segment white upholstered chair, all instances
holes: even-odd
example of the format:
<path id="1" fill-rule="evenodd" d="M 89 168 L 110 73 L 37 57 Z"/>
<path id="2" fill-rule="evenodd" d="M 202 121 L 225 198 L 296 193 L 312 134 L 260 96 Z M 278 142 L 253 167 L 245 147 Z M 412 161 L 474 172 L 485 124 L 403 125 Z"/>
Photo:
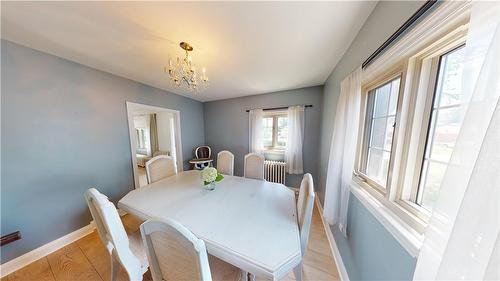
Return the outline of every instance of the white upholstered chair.
<path id="1" fill-rule="evenodd" d="M 127 235 L 119 215 L 113 203 L 109 201 L 107 197 L 94 188 L 89 188 L 85 194 L 85 198 L 96 226 L 100 239 L 107 249 L 111 258 L 111 280 L 115 281 L 120 265 L 124 268 L 130 281 L 142 280 L 144 274 L 148 269 L 148 263 L 144 249 L 142 245 L 142 241 L 139 230 L 130 236 Z"/>
<path id="2" fill-rule="evenodd" d="M 308 243 L 310 229 L 313 211 L 315 193 L 314 195 L 314 185 L 312 175 L 308 173 L 303 176 L 300 187 L 299 194 L 297 202 L 297 211 L 298 223 L 300 234 L 300 238 L 301 250 L 302 256 L 304 256 Z M 301 281 L 302 267 L 302 263 L 294 269 L 295 276 L 297 281 Z"/>
<path id="3" fill-rule="evenodd" d="M 177 169 L 176 164 L 173 158 L 169 156 L 165 155 L 159 155 L 154 157 L 146 163 L 146 172 L 148 184 L 150 184 L 167 177 L 177 174 Z"/>
<path id="4" fill-rule="evenodd" d="M 149 220 L 142 224 L 140 228 L 148 259 L 150 263 L 151 274 L 154 281 L 179 280 L 184 280 L 188 281 L 195 280 L 212 281 L 206 248 L 203 240 L 197 238 L 193 233 L 176 221 L 170 219 L 165 221 Z"/>
<path id="5" fill-rule="evenodd" d="M 221 173 L 225 175 L 230 175 L 231 177 L 234 173 L 234 155 L 230 152 L 226 150 L 222 151 L 220 151 L 217 155 L 217 170 Z"/>
<path id="6" fill-rule="evenodd" d="M 265 159 L 264 156 L 256 153 L 250 153 L 246 155 L 245 154 L 244 163 L 244 177 L 246 178 L 250 178 L 255 179 L 264 180 L 264 163 Z"/>

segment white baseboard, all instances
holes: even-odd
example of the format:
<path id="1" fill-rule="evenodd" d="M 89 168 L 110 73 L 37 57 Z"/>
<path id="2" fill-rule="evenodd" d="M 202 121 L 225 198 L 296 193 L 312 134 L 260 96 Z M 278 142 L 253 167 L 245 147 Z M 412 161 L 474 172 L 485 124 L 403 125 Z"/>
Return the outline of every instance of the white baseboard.
<path id="1" fill-rule="evenodd" d="M 315 198 L 316 204 L 317 207 L 321 217 L 322 221 L 330 246 L 331 251 L 335 261 L 337 268 L 339 272 L 340 278 L 343 281 L 349 281 L 349 277 L 338 248 L 329 225 L 325 220 L 323 214 L 323 209 L 319 201 L 317 194 L 316 194 Z"/>
<path id="2" fill-rule="evenodd" d="M 44 257 L 81 238 L 91 233 L 95 228 L 93 221 L 90 224 L 83 227 L 66 235 L 48 243 L 38 248 L 31 251 L 0 265 L 0 277 L 2 278 L 7 275 L 24 267 L 39 259 Z"/>
<path id="3" fill-rule="evenodd" d="M 121 217 L 127 214 L 127 212 L 121 209 L 117 208 L 118 213 L 120 217 Z"/>
<path id="4" fill-rule="evenodd" d="M 0 265 L 0 279 L 7 275 L 26 266 L 39 259 L 44 257 L 81 238 L 93 232 L 95 228 L 95 223 L 93 219 L 88 225 L 81 228 L 68 234 L 20 256 Z M 127 214 L 124 210 L 117 209 L 120 216 L 123 216 Z"/>

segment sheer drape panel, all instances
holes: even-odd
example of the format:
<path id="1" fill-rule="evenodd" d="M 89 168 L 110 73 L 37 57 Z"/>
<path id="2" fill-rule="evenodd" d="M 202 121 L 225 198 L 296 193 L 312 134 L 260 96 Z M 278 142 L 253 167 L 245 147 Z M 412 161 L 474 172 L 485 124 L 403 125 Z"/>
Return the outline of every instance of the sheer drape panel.
<path id="1" fill-rule="evenodd" d="M 500 89 L 500 2 L 473 2 L 469 32 L 467 40 L 463 76 L 463 91 L 470 101 L 466 106 L 467 111 L 448 167 L 441 185 L 439 197 L 434 208 L 430 222 L 425 234 L 425 239 L 418 258 L 414 280 L 433 280 L 437 279 L 462 280 L 500 279 L 499 251 L 500 213 L 500 109 L 499 101 Z"/>
<path id="2" fill-rule="evenodd" d="M 255 153 L 261 153 L 263 150 L 263 109 L 254 109 L 249 111 L 249 148 L 250 152 Z"/>
<path id="3" fill-rule="evenodd" d="M 332 225 L 338 223 L 340 230 L 346 235 L 347 214 L 350 189 L 354 167 L 358 134 L 361 99 L 361 68 L 358 68 L 341 82 L 341 91 L 337 106 L 334 123 L 334 127 L 330 151 L 329 162 L 327 174 L 324 215 L 328 223 Z"/>
<path id="4" fill-rule="evenodd" d="M 285 153 L 285 160 L 288 174 L 303 174 L 303 157 L 302 152 L 304 133 L 304 106 L 290 106 L 288 109 L 288 132 L 286 148 Z"/>

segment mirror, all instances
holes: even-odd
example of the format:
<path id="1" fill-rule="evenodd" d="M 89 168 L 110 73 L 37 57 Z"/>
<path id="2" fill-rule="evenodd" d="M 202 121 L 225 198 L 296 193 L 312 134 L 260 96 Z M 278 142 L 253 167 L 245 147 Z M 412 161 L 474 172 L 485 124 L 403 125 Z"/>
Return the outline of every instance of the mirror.
<path id="1" fill-rule="evenodd" d="M 183 168 L 180 127 L 180 115 L 178 111 L 165 108 L 134 103 L 127 102 L 127 109 L 129 130 L 135 187 L 138 188 L 148 184 L 147 179 L 145 165 L 147 161 L 156 156 L 161 155 L 167 155 L 173 157 L 177 165 L 177 172 L 181 172 Z"/>

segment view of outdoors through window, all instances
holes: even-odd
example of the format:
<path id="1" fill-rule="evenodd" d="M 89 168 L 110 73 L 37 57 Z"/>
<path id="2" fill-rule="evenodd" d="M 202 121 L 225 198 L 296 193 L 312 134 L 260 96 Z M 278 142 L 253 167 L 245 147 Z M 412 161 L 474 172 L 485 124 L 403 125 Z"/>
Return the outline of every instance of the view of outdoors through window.
<path id="1" fill-rule="evenodd" d="M 277 127 L 276 146 L 284 149 L 286 146 L 287 139 L 288 133 L 288 129 L 287 122 L 288 124 L 288 119 L 285 115 L 284 117 L 278 117 L 277 120 L 278 122 Z"/>
<path id="2" fill-rule="evenodd" d="M 288 133 L 288 117 L 285 115 L 275 115 L 271 116 L 263 117 L 263 146 L 268 149 L 273 150 L 284 150 L 286 146 L 287 139 Z"/>
<path id="3" fill-rule="evenodd" d="M 416 203 L 431 211 L 437 198 L 440 186 L 454 147 L 460 128 L 463 118 L 464 113 L 459 106 L 463 103 L 462 86 L 462 75 L 464 55 L 464 46 L 441 56 L 440 61 L 438 77 L 433 103 L 429 128 L 425 151 Z"/>
<path id="4" fill-rule="evenodd" d="M 267 148 L 273 146 L 273 117 L 267 117 L 263 118 L 263 146 Z"/>
<path id="5" fill-rule="evenodd" d="M 146 138 L 145 129 L 136 129 L 137 143 L 137 149 L 145 149 L 146 147 Z"/>
<path id="6" fill-rule="evenodd" d="M 365 172 L 367 176 L 385 188 L 387 183 L 388 170 L 389 166 L 394 128 L 400 81 L 400 76 L 379 87 L 369 92 L 369 104 L 370 108 L 367 123 L 368 132 L 366 132 L 369 137 L 369 141 L 367 144 L 367 154 L 365 166 Z"/>

